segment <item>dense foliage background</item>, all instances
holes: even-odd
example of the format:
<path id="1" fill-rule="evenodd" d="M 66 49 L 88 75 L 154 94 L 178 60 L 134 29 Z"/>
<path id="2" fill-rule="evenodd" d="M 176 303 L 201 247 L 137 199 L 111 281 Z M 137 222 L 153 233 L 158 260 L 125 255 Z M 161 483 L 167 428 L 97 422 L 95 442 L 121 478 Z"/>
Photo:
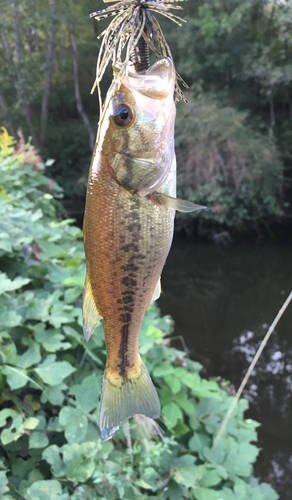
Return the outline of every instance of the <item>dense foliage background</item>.
<path id="1" fill-rule="evenodd" d="M 174 324 L 169 316 L 160 317 L 158 309 L 152 304 L 147 311 L 140 336 L 140 352 L 157 386 L 162 407 L 161 428 L 149 419 L 138 417 L 118 431 L 112 441 L 101 443 L 98 431 L 99 396 L 105 359 L 105 346 L 102 325 L 98 326 L 88 345 L 84 340 L 82 330 L 81 298 L 85 276 L 85 264 L 81 230 L 66 219 L 61 221 L 56 218 L 62 189 L 46 175 L 42 162 L 30 145 L 22 144 L 15 152 L 12 139 L 4 130 L 0 138 L 0 377 L 0 497 L 4 500 L 148 500 L 182 500 L 192 498 L 196 500 L 276 500 L 280 496 L 268 485 L 253 478 L 253 464 L 260 450 L 255 446 L 257 422 L 245 419 L 243 414 L 248 405 L 246 400 L 240 401 L 217 448 L 205 466 L 213 442 L 232 399 L 227 382 L 202 379 L 199 374 L 202 366 L 188 358 L 185 352 L 173 348 L 165 337 L 171 333 Z M 52 161 L 46 161 L 47 170 L 52 168 Z"/>
<path id="2" fill-rule="evenodd" d="M 178 70 L 191 87 L 188 96 L 190 104 L 179 103 L 176 134 L 179 171 L 179 194 L 207 205 L 209 210 L 200 215 L 200 224 L 206 228 L 218 224 L 243 231 L 288 215 L 291 190 L 292 126 L 292 75 L 291 48 L 292 0 L 190 0 L 184 3 L 182 15 L 188 22 L 181 28 L 162 18 L 161 24 L 172 51 Z M 67 197 L 84 200 L 87 174 L 98 121 L 97 95 L 89 95 L 95 73 L 95 63 L 100 41 L 95 38 L 108 25 L 109 19 L 98 24 L 87 15 L 105 6 L 101 0 L 5 0 L 1 3 L 0 30 L 2 45 L 0 71 L 0 122 L 5 124 L 13 135 L 21 126 L 25 137 L 31 136 L 33 144 L 40 149 L 42 155 L 57 160 L 51 170 L 53 177 L 63 185 Z M 104 77 L 103 92 L 107 89 L 111 79 L 110 69 Z"/>

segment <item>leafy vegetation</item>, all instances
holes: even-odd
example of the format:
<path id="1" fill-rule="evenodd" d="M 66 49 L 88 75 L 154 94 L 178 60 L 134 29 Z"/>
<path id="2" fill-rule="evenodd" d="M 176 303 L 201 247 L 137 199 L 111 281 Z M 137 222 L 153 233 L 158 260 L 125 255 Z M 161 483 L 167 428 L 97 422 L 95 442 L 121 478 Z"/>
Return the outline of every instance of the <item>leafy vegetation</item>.
<path id="1" fill-rule="evenodd" d="M 85 266 L 81 231 L 68 220 L 57 221 L 56 214 L 61 189 L 51 182 L 44 172 L 44 165 L 37 163 L 29 144 L 18 154 L 13 150 L 11 138 L 5 131 L 1 138 L 0 231 L 0 361 L 0 431 L 0 494 L 2 499 L 43 500 L 147 499 L 176 500 L 190 498 L 198 500 L 276 500 L 279 496 L 266 484 L 260 484 L 253 476 L 253 464 L 260 450 L 255 446 L 257 422 L 243 418 L 248 402 L 242 399 L 228 425 L 226 432 L 206 467 L 205 462 L 232 398 L 223 382 L 203 380 L 200 376 L 201 365 L 189 359 L 185 353 L 170 347 L 167 337 L 174 327 L 170 317 L 160 317 L 158 309 L 152 304 L 146 314 L 140 337 L 140 352 L 149 369 L 158 390 L 162 408 L 161 428 L 165 431 L 163 439 L 150 435 L 158 429 L 152 422 L 139 416 L 128 425 L 119 430 L 115 438 L 108 442 L 101 443 L 97 427 L 99 398 L 105 355 L 105 347 L 102 326 L 98 326 L 89 343 L 85 342 L 82 332 L 81 301 L 85 271 Z"/>
<path id="2" fill-rule="evenodd" d="M 222 225 L 241 231 L 247 228 L 256 228 L 258 224 L 269 217 L 282 216 L 283 167 L 275 143 L 248 125 L 246 113 L 227 105 L 219 104 L 213 93 L 204 93 L 199 89 L 194 89 L 193 93 L 188 93 L 189 106 L 182 108 L 177 120 L 176 131 L 177 156 L 179 168 L 178 196 L 206 205 L 208 209 L 201 212 L 199 219 L 201 226 Z"/>
<path id="3" fill-rule="evenodd" d="M 171 48 L 178 71 L 189 84 L 197 89 L 190 97 L 191 105 L 179 104 L 178 109 L 177 128 L 181 191 L 209 207 L 200 217 L 206 227 L 220 224 L 242 231 L 279 218 L 285 213 L 291 195 L 292 121 L 292 97 L 291 32 L 292 0 L 198 0 L 183 3 L 182 15 L 188 22 L 181 28 L 175 28 L 169 20 L 160 19 L 163 30 Z M 108 18 L 98 24 L 88 17 L 89 13 L 104 7 L 102 0 L 26 0 L 11 2 L 7 0 L 1 4 L 0 31 L 3 50 L 0 72 L 0 119 L 16 137 L 18 126 L 22 127 L 25 137 L 31 135 L 34 146 L 39 147 L 43 156 L 56 158 L 56 163 L 51 167 L 52 177 L 64 187 L 66 196 L 84 198 L 87 173 L 98 119 L 98 105 L 96 96 L 90 96 L 95 70 L 95 62 L 100 42 L 95 38 L 108 24 Z M 103 95 L 109 87 L 111 75 L 110 69 L 103 80 Z M 289 182 L 283 183 L 284 174 Z"/>

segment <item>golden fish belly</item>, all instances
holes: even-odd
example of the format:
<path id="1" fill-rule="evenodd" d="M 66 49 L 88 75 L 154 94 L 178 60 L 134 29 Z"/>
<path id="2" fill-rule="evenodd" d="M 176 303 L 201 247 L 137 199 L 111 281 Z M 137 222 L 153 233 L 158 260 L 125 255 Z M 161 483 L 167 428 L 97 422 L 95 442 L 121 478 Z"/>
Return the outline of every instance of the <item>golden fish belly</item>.
<path id="1" fill-rule="evenodd" d="M 154 203 L 149 198 L 133 194 L 117 183 L 107 159 L 100 155 L 95 158 L 89 179 L 84 224 L 85 247 L 87 267 L 87 276 L 90 282 L 95 305 L 103 320 L 106 341 L 107 359 L 106 369 L 108 377 L 115 386 L 122 377 L 134 377 L 139 368 L 138 340 L 143 318 L 158 281 L 172 242 L 174 215 L 174 210 Z"/>

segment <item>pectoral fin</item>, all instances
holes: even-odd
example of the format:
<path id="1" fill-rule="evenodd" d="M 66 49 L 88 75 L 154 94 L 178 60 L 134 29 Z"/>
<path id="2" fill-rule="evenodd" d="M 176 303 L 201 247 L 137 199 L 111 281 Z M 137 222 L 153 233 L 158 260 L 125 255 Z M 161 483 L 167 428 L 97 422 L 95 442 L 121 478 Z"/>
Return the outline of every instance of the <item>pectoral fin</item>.
<path id="1" fill-rule="evenodd" d="M 101 317 L 96 307 L 89 278 L 87 274 L 86 277 L 83 298 L 83 329 L 85 338 L 88 343 L 91 336 Z"/>
<path id="2" fill-rule="evenodd" d="M 155 196 L 157 200 L 160 204 L 176 210 L 182 212 L 186 213 L 193 212 L 197 210 L 206 209 L 207 207 L 196 204 L 190 201 L 180 199 L 171 197 L 165 194 L 159 193 L 155 193 Z"/>
<path id="3" fill-rule="evenodd" d="M 157 300 L 160 296 L 161 292 L 161 278 L 159 278 L 159 279 L 156 286 L 151 300 L 153 301 Z"/>

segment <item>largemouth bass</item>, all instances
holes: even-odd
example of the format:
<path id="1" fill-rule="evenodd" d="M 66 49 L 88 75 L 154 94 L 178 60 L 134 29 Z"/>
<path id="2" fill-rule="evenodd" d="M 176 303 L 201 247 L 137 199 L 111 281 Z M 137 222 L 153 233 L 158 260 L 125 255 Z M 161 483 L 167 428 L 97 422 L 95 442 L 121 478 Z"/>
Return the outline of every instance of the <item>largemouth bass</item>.
<path id="1" fill-rule="evenodd" d="M 107 358 L 102 387 L 99 423 L 101 438 L 106 441 L 129 418 L 138 413 L 157 419 L 160 415 L 160 403 L 149 374 L 139 355 L 138 348 L 139 335 L 145 312 L 151 300 L 158 298 L 160 291 L 160 276 L 172 242 L 175 208 L 191 211 L 199 207 L 187 202 L 176 200 L 176 162 L 174 148 L 174 127 L 176 110 L 174 100 L 175 70 L 171 59 L 165 58 L 158 61 L 142 75 L 129 72 L 119 81 L 119 67 L 115 68 L 114 81 L 107 94 L 89 175 L 84 223 L 84 241 L 87 269 L 83 306 L 84 328 L 85 337 L 88 341 L 98 322 L 102 317 L 106 342 Z"/>

